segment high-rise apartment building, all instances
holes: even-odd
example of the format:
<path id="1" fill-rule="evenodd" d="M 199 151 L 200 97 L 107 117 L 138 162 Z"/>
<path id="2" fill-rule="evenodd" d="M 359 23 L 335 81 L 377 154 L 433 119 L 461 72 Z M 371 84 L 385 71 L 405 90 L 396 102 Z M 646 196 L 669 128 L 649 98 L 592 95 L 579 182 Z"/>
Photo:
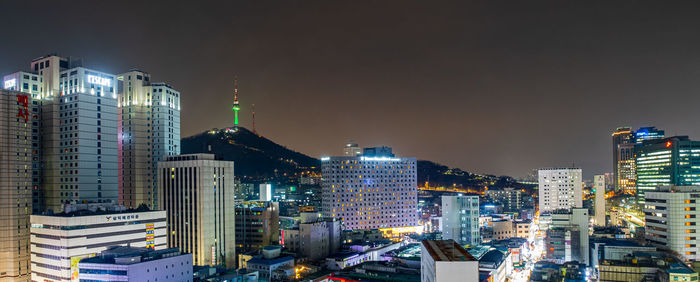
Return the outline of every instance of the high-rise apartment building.
<path id="1" fill-rule="evenodd" d="M 32 179 L 37 190 L 35 195 L 34 212 L 40 212 L 48 210 L 61 210 L 64 203 L 81 201 L 103 203 L 116 201 L 118 197 L 117 176 L 117 124 L 116 77 L 110 74 L 81 67 L 79 62 L 73 61 L 53 55 L 49 55 L 32 60 L 30 72 L 19 72 L 4 77 L 4 85 L 32 95 L 37 98 L 32 103 L 32 114 L 38 115 L 31 125 L 35 131 L 32 137 L 32 149 L 34 168 Z"/>
<path id="2" fill-rule="evenodd" d="M 606 226 L 605 215 L 606 210 L 605 203 L 605 186 L 606 188 L 605 179 L 605 175 L 594 175 L 594 184 L 593 188 L 595 191 L 595 203 L 594 208 L 595 214 L 594 221 L 595 225 L 602 226 Z"/>
<path id="3" fill-rule="evenodd" d="M 134 70 L 118 75 L 119 87 L 119 110 L 118 114 L 119 140 L 119 165 L 120 169 L 119 182 L 119 203 L 127 207 L 137 207 L 143 203 L 152 208 L 158 208 L 157 201 L 157 191 L 156 164 L 168 155 L 178 155 L 180 151 L 180 93 L 165 83 L 152 83 L 150 74 L 137 70 Z"/>
<path id="4" fill-rule="evenodd" d="M 361 156 L 322 157 L 322 212 L 324 217 L 342 219 L 346 230 L 407 227 L 417 227 L 417 199 L 416 158 L 396 158 L 389 147 L 385 147 L 379 148 L 365 148 Z"/>
<path id="5" fill-rule="evenodd" d="M 659 186 L 666 185 L 675 185 L 679 186 L 700 185 L 700 145 L 700 141 L 692 141 L 686 136 L 677 136 L 661 139 L 654 139 L 645 141 L 636 147 L 637 187 L 637 199 L 640 204 L 644 204 L 646 192 L 653 191 Z"/>
<path id="6" fill-rule="evenodd" d="M 68 205 L 66 211 L 52 215 L 31 215 L 31 271 L 32 281 L 78 281 L 79 270 L 78 263 L 81 259 L 94 256 L 112 246 L 150 247 L 157 250 L 165 249 L 167 245 L 165 211 L 148 211 L 140 212 L 113 205 L 97 204 L 81 204 L 77 205 Z"/>
<path id="7" fill-rule="evenodd" d="M 700 247 L 697 235 L 700 231 L 699 227 L 700 223 L 698 216 L 700 212 L 698 204 L 700 200 L 700 186 L 662 186 L 653 191 L 646 191 L 646 202 L 644 208 L 646 228 L 645 234 L 646 239 L 653 244 L 660 246 L 664 246 L 678 253 L 687 261 L 700 261 Z"/>
<path id="8" fill-rule="evenodd" d="M 569 209 L 574 207 L 578 208 L 582 207 L 582 170 L 579 168 L 544 168 L 538 170 L 539 184 L 539 208 L 540 214 L 562 209 Z"/>
<path id="9" fill-rule="evenodd" d="M 444 239 L 451 239 L 462 245 L 466 244 L 476 246 L 480 244 L 481 240 L 479 230 L 479 196 L 442 196 L 442 227 Z"/>
<path id="10" fill-rule="evenodd" d="M 613 170 L 615 185 L 615 191 L 627 194 L 633 194 L 635 185 L 634 149 L 635 139 L 634 131 L 629 127 L 620 127 L 615 130 L 612 135 L 613 155 Z"/>
<path id="11" fill-rule="evenodd" d="M 33 106 L 31 95 L 16 91 L 0 90 L 0 190 L 2 194 L 0 201 L 0 224 L 3 228 L 0 232 L 0 277 L 15 281 L 30 281 L 30 252 L 29 248 L 30 240 L 29 234 L 30 218 L 32 211 L 32 125 L 34 118 L 29 109 Z"/>
<path id="12" fill-rule="evenodd" d="M 211 154 L 192 154 L 186 155 L 166 156 L 164 160 L 158 163 L 158 186 L 159 208 L 167 211 L 168 225 L 169 247 L 178 247 L 184 252 L 193 254 L 194 265 L 220 265 L 230 268 L 235 268 L 235 242 L 234 189 L 234 163 L 230 161 L 215 160 L 215 156 Z"/>
<path id="13" fill-rule="evenodd" d="M 502 189 L 490 189 L 485 192 L 486 196 L 490 199 L 499 203 L 503 205 L 503 210 L 507 212 L 520 212 L 522 209 L 522 204 L 521 197 L 522 199 L 522 194 L 521 190 L 513 188 L 504 188 Z"/>

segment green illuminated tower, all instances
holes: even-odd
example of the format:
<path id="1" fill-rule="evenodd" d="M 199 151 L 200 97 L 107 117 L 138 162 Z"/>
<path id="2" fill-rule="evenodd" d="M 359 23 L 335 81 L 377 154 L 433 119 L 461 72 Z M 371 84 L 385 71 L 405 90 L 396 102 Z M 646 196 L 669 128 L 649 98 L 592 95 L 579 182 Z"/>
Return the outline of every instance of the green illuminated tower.
<path id="1" fill-rule="evenodd" d="M 234 83 L 234 100 L 232 109 L 234 113 L 234 131 L 238 130 L 239 119 L 238 118 L 238 113 L 240 109 L 239 104 L 237 91 L 238 89 L 238 85 L 237 78 L 236 76 Z"/>

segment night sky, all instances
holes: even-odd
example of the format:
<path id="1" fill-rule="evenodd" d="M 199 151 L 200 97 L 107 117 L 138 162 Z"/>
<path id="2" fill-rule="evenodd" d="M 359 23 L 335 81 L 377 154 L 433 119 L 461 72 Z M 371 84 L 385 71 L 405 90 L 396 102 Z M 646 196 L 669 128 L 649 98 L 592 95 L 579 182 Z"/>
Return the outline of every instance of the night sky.
<path id="1" fill-rule="evenodd" d="M 182 137 L 233 124 L 231 108 L 234 75 L 238 74 L 243 126 L 250 126 L 250 104 L 255 104 L 257 129 L 263 135 L 283 145 L 315 157 L 341 154 L 343 144 L 351 139 L 363 146 L 391 145 L 397 154 L 431 160 L 474 172 L 521 177 L 538 167 L 577 165 L 583 168 L 585 176 L 611 171 L 611 131 L 618 126 L 657 126 L 670 135 L 685 135 L 700 139 L 700 18 L 693 2 L 641 1 L 400 1 L 149 1 L 121 1 L 1 1 L 0 75 L 28 69 L 31 59 L 50 53 L 82 58 L 85 67 L 117 74 L 134 67 L 151 73 L 153 81 L 166 81 L 182 93 Z"/>

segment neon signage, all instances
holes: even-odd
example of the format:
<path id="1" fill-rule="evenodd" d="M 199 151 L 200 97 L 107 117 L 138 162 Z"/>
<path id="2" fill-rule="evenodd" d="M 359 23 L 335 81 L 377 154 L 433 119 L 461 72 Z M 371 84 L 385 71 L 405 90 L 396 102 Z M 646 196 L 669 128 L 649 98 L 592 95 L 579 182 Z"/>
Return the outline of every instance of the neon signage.
<path id="1" fill-rule="evenodd" d="M 16 95 L 16 99 L 18 107 L 18 112 L 16 117 L 19 117 L 24 118 L 25 123 L 28 122 L 29 117 L 28 108 L 28 103 L 29 99 L 27 95 L 18 95 L 20 94 Z"/>
<path id="2" fill-rule="evenodd" d="M 87 79 L 88 83 L 100 85 L 110 87 L 112 82 L 110 78 L 106 78 L 93 75 L 87 75 Z"/>
<path id="3" fill-rule="evenodd" d="M 4 88 L 7 89 L 11 88 L 16 86 L 16 79 L 10 79 L 5 81 L 4 82 Z"/>

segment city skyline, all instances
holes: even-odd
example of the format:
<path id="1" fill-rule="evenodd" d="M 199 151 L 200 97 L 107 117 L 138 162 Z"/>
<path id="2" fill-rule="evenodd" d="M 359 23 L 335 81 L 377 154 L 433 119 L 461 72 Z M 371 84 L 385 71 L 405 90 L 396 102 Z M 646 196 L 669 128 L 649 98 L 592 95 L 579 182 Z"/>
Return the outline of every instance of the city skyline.
<path id="1" fill-rule="evenodd" d="M 264 3 L 229 2 L 195 6 L 180 4 L 140 3 L 137 10 L 129 5 L 117 5 L 98 13 L 86 12 L 94 8 L 86 2 L 78 2 L 43 10 L 30 7 L 31 3 L 6 3 L 9 15 L 0 21 L 8 25 L 25 22 L 20 28 L 8 29 L 4 37 L 12 40 L 0 47 L 1 75 L 27 69 L 27 61 L 51 53 L 82 58 L 91 69 L 116 74 L 135 68 L 152 72 L 184 94 L 182 116 L 201 117 L 182 120 L 182 136 L 190 136 L 214 127 L 221 128 L 234 125 L 230 108 L 234 74 L 239 76 L 242 125 L 251 128 L 251 105 L 255 103 L 257 132 L 288 147 L 314 157 L 341 154 L 340 147 L 350 139 L 363 146 L 391 145 L 400 154 L 430 160 L 472 172 L 520 177 L 539 167 L 581 166 L 585 179 L 610 171 L 610 135 L 615 128 L 653 126 L 666 130 L 666 136 L 685 135 L 697 140 L 700 130 L 692 125 L 699 116 L 690 107 L 700 99 L 694 95 L 697 54 L 692 51 L 700 46 L 700 41 L 690 35 L 699 24 L 690 6 L 638 3 L 633 10 L 621 3 L 579 6 L 569 3 L 542 5 L 513 3 L 506 8 L 494 3 L 446 3 L 440 6 L 402 1 L 362 4 L 346 2 Z M 117 19 L 128 11 L 130 20 L 111 24 L 104 19 Z M 52 42 L 48 44 L 27 44 L 38 40 Z M 333 135 L 322 134 L 333 127 Z"/>

